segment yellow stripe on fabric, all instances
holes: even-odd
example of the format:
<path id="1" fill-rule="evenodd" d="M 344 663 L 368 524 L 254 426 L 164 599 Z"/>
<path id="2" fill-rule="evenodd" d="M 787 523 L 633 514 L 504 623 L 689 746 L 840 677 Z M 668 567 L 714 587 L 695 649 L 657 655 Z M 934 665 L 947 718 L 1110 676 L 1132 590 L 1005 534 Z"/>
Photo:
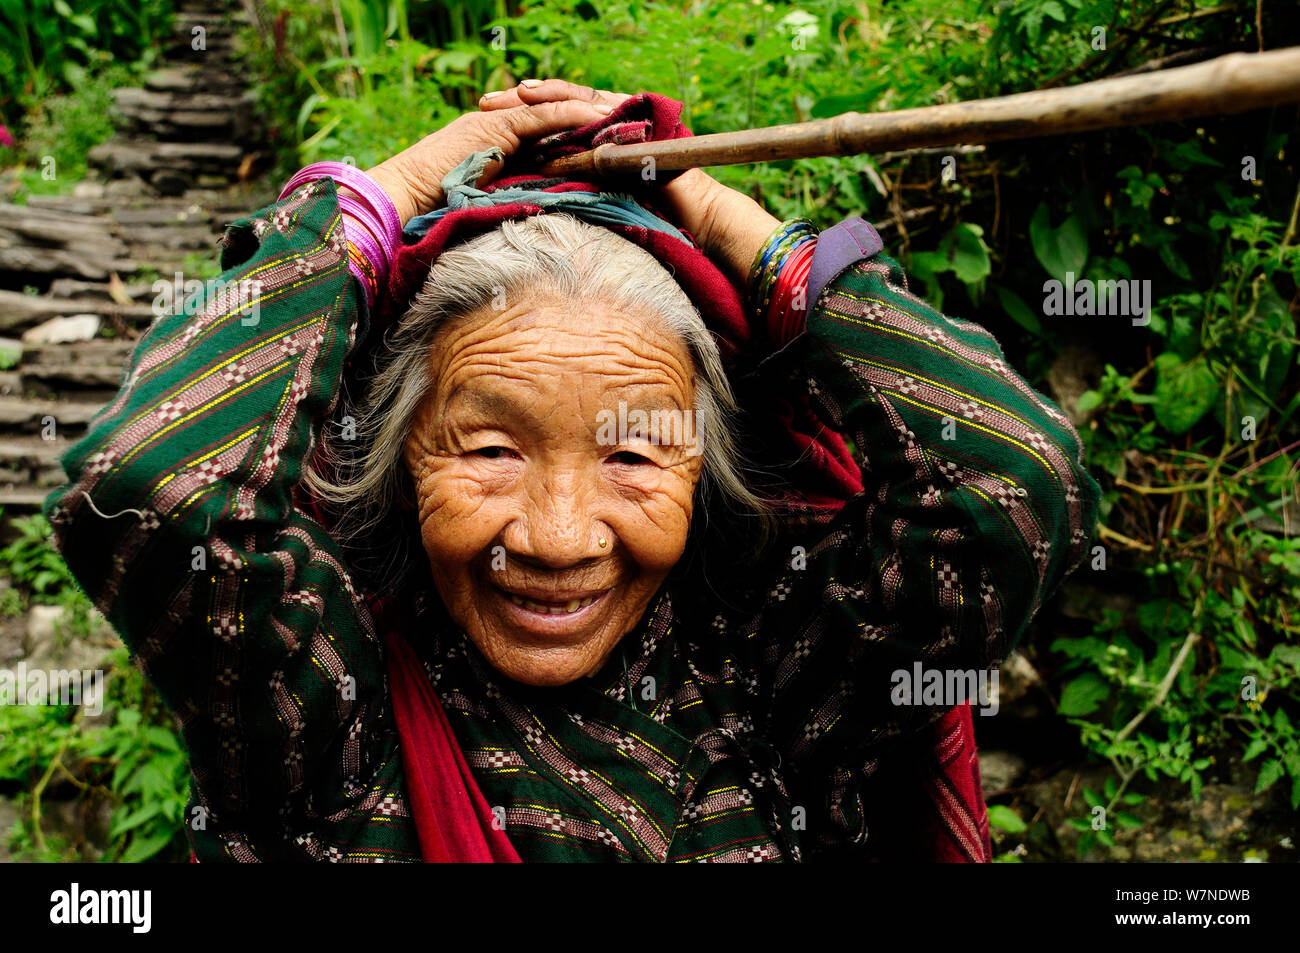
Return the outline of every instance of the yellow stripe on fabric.
<path id="1" fill-rule="evenodd" d="M 231 361 L 236 360 L 320 321 L 321 317 L 319 313 L 309 319 L 253 344 L 199 375 L 186 381 L 178 388 L 160 396 L 157 400 L 128 421 L 122 429 L 126 430 L 159 409 L 161 405 L 201 382 L 229 365 Z M 224 315 L 222 320 L 215 323 L 209 330 L 215 329 L 227 320 L 238 317 L 238 312 Z M 159 370 L 173 362 L 169 361 L 153 370 Z M 174 360 L 182 358 L 185 354 L 178 354 Z M 277 369 L 287 366 L 281 363 Z"/>
<path id="2" fill-rule="evenodd" d="M 139 453 L 152 443 L 172 429 L 186 422 L 266 378 L 287 367 L 292 362 L 286 361 L 245 382 L 233 389 L 222 393 L 212 400 L 168 425 L 162 429 L 154 432 L 143 442 L 135 447 L 123 457 L 121 463 L 125 464 L 130 458 Z"/>
<path id="3" fill-rule="evenodd" d="M 653 751 L 674 767 L 681 767 L 681 763 L 673 758 L 665 752 L 645 738 L 633 731 L 623 731 L 624 734 L 635 739 L 648 748 Z"/>
<path id="4" fill-rule="evenodd" d="M 1031 429 L 1033 425 L 1027 420 L 1007 407 L 980 399 L 977 395 L 956 389 L 941 381 L 926 377 L 915 371 L 895 365 L 872 360 L 855 352 L 833 349 L 838 356 L 859 363 L 912 378 L 984 407 L 997 411 Z M 975 370 L 990 374 L 990 369 L 974 363 L 928 341 L 922 340 L 895 329 L 891 332 L 934 347 Z"/>
<path id="5" fill-rule="evenodd" d="M 1059 480 L 1059 475 L 1051 463 L 1036 450 L 1004 432 L 977 423 L 968 419 L 962 419 L 961 423 L 965 426 L 981 431 L 991 436 L 995 436 L 1023 450 L 1025 454 L 1036 459 L 1051 473 Z M 908 404 L 918 409 L 932 411 L 940 413 L 942 417 L 952 417 L 949 413 L 934 405 L 914 400 L 903 394 L 890 391 L 889 397 Z"/>
<path id="6" fill-rule="evenodd" d="M 259 424 L 236 436 L 230 440 L 193 461 L 186 469 L 187 472 L 196 466 L 223 453 L 231 447 L 249 438 L 261 429 Z M 175 517 L 198 495 L 208 490 L 211 484 L 195 491 L 185 501 L 178 505 L 171 515 Z M 168 483 L 178 476 L 177 471 L 167 475 L 156 484 L 150 491 L 149 496 L 153 497 Z"/>
<path id="7" fill-rule="evenodd" d="M 969 419 L 963 419 L 959 422 L 967 427 L 1001 439 L 1019 448 L 1037 460 L 1059 481 L 1059 474 L 1054 466 L 1036 450 L 1003 431 L 988 427 Z M 942 417 L 952 417 L 950 413 L 935 405 L 913 399 L 899 391 L 888 390 L 884 392 L 891 401 L 899 401 L 921 410 L 936 412 Z M 1010 411 L 997 405 L 980 401 L 969 395 L 933 381 L 926 382 L 988 408 L 1005 414 L 1028 428 L 1033 429 L 1029 423 Z M 838 356 L 882 369 L 910 376 L 919 381 L 924 379 L 893 366 L 867 360 L 849 352 L 834 350 Z"/>
<path id="8" fill-rule="evenodd" d="M 607 787 L 621 795 L 628 801 L 636 805 L 640 814 L 666 842 L 670 839 L 664 830 L 654 820 L 647 805 L 640 799 L 630 792 L 625 792 L 608 777 L 593 767 L 583 767 L 587 773 L 603 782 Z M 593 801 L 600 810 L 616 822 L 648 853 L 653 853 L 626 821 L 607 808 L 599 797 L 589 793 L 574 779 L 561 775 L 552 768 L 552 772 L 565 784 L 581 794 L 583 798 Z M 556 749 L 567 753 L 567 748 L 556 740 L 537 719 L 533 718 L 533 724 L 542 730 L 544 737 L 548 739 Z M 535 746 L 525 741 L 524 746 L 536 757 L 549 767 L 551 763 L 539 752 Z M 572 761 L 581 765 L 581 759 L 570 757 Z"/>

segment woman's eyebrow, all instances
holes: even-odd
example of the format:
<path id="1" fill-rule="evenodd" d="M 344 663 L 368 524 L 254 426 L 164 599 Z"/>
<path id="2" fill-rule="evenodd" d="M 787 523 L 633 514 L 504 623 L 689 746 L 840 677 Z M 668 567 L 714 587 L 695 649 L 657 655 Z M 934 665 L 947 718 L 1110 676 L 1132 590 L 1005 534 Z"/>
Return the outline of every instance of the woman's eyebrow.
<path id="1" fill-rule="evenodd" d="M 511 397 L 478 389 L 471 386 L 461 386 L 455 388 L 449 396 L 446 406 L 449 411 L 459 404 L 466 404 L 469 411 L 484 417 L 497 417 L 520 416 L 526 408 Z"/>

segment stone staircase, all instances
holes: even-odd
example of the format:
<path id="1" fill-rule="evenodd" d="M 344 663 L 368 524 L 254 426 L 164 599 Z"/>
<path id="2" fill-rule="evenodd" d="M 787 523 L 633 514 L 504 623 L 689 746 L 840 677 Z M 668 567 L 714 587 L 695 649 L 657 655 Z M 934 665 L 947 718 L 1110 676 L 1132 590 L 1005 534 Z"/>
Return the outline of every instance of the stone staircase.
<path id="1" fill-rule="evenodd" d="M 257 181 L 258 171 L 270 160 L 258 127 L 256 109 L 237 58 L 237 36 L 247 22 L 241 8 L 227 0 L 188 1 L 176 14 L 174 37 L 143 87 L 113 91 L 120 130 L 115 138 L 93 149 L 88 158 L 96 178 L 78 183 L 69 195 L 30 197 L 27 206 L 0 204 L 0 505 L 7 514 L 37 509 L 51 489 L 64 480 L 57 458 L 84 433 L 89 420 L 115 393 L 134 342 L 155 317 L 156 281 L 202 279 L 216 272 L 217 242 L 226 224 L 275 199 L 272 185 Z"/>

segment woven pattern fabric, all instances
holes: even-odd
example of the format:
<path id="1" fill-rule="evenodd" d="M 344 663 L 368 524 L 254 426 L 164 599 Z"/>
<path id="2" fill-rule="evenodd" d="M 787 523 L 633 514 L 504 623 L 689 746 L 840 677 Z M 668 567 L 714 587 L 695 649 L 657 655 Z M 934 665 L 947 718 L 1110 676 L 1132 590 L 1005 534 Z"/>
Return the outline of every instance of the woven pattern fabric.
<path id="1" fill-rule="evenodd" d="M 403 622 L 481 789 L 523 860 L 756 861 L 878 856 L 887 843 L 909 856 L 987 860 L 987 829 L 972 750 L 952 741 L 964 709 L 891 703 L 891 672 L 912 667 L 980 669 L 1003 658 L 1037 608 L 1083 555 L 1096 518 L 1098 487 L 1083 468 L 1077 435 L 1059 411 L 1018 378 L 986 331 L 938 313 L 910 294 L 898 265 L 879 255 L 833 277 L 812 307 L 807 332 L 762 367 L 771 387 L 803 400 L 861 450 L 863 489 L 825 526 L 792 519 L 744 587 L 719 600 L 702 587 L 667 588 L 597 676 L 559 689 L 534 689 L 500 680 L 437 603 Z M 332 408 L 356 330 L 358 289 L 350 276 L 333 184 L 324 179 L 231 227 L 221 281 L 260 280 L 254 311 L 235 294 L 216 294 L 198 314 L 161 317 L 138 342 L 117 395 L 63 460 L 70 484 L 53 492 L 45 508 L 70 569 L 126 641 L 177 716 L 195 770 L 190 834 L 199 860 L 419 861 L 422 854 L 408 805 L 381 641 L 370 610 L 328 532 L 293 504 L 293 488 Z M 913 841 L 883 835 L 894 803 L 909 804 Z"/>

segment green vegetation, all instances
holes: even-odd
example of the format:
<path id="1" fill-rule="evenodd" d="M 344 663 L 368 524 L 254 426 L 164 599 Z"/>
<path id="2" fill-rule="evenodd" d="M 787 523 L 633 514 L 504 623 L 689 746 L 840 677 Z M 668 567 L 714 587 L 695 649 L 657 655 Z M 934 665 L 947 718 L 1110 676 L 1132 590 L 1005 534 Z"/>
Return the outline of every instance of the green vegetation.
<path id="1" fill-rule="evenodd" d="M 102 713 L 89 725 L 81 706 L 0 704 L 0 790 L 13 786 L 22 791 L 20 820 L 13 831 L 0 831 L 20 859 L 43 861 L 86 860 L 87 844 L 66 834 L 47 834 L 45 825 L 51 809 L 51 792 L 62 784 L 61 800 L 74 788 L 76 815 L 85 819 L 107 814 L 105 861 L 183 860 L 186 855 L 184 811 L 188 793 L 188 764 L 169 714 L 123 648 L 112 651 L 103 663 L 106 692 Z M 108 624 L 76 585 L 50 541 L 50 527 L 42 516 L 29 516 L 9 521 L 18 538 L 0 550 L 0 574 L 12 585 L 0 595 L 0 618 L 20 618 L 33 603 L 63 606 L 60 640 L 89 638 Z"/>
<path id="2" fill-rule="evenodd" d="M 0 170 L 12 170 L 18 202 L 28 195 L 64 192 L 85 176 L 87 151 L 112 136 L 111 90 L 137 79 L 156 57 L 159 41 L 170 31 L 173 0 L 0 0 L 0 141 Z"/>

